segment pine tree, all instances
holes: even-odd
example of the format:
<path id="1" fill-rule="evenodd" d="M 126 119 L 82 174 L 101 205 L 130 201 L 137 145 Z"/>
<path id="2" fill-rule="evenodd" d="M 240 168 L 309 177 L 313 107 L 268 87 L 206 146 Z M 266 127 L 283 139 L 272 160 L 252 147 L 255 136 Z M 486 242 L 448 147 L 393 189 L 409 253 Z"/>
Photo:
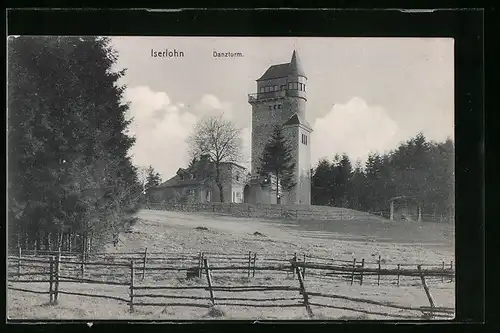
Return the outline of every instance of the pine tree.
<path id="1" fill-rule="evenodd" d="M 321 159 L 316 168 L 312 174 L 312 182 L 311 197 L 312 204 L 317 205 L 328 205 L 331 203 L 333 182 L 332 172 L 331 174 L 332 168 L 330 162 L 325 159 Z"/>
<path id="2" fill-rule="evenodd" d="M 136 211 L 140 190 L 136 170 L 127 154 L 135 140 L 125 134 L 129 122 L 124 118 L 129 106 L 121 102 L 124 88 L 116 83 L 125 71 L 115 71 L 116 53 L 111 49 L 109 39 L 92 37 L 18 37 L 9 39 L 8 50 L 8 88 L 9 190 L 9 246 L 17 238 L 22 246 L 32 247 L 34 242 L 54 250 L 61 245 L 63 230 L 68 230 L 86 240 L 96 236 L 94 243 L 104 242 L 108 231 L 123 223 Z M 84 249 L 86 241 L 82 241 L 78 246 Z"/>
<path id="3" fill-rule="evenodd" d="M 157 172 L 155 170 L 152 166 L 149 166 L 149 168 L 147 170 L 146 185 L 145 183 L 146 191 L 147 191 L 151 188 L 159 186 L 161 183 L 162 182 L 160 174 Z"/>
<path id="4" fill-rule="evenodd" d="M 260 158 L 261 166 L 261 171 L 262 173 L 274 176 L 276 196 L 280 198 L 280 192 L 284 191 L 288 192 L 293 189 L 296 185 L 294 178 L 295 163 L 292 153 L 292 149 L 283 134 L 281 126 L 275 126 L 273 133 L 269 141 L 265 146 L 262 157 Z"/>

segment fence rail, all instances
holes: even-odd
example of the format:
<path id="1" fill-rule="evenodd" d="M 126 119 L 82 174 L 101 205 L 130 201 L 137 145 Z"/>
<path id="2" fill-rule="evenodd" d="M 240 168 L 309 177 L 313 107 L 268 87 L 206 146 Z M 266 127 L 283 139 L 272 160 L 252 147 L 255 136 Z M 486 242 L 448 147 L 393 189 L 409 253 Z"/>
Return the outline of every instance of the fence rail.
<path id="1" fill-rule="evenodd" d="M 448 269 L 443 262 L 424 269 L 422 264 L 414 264 L 415 269 L 401 268 L 402 264 L 397 264 L 397 269 L 383 268 L 379 259 L 375 261 L 348 261 L 336 260 L 329 264 L 313 261 L 329 259 L 304 255 L 300 257 L 296 254 L 290 259 L 272 255 L 267 259 L 251 252 L 230 255 L 225 259 L 222 254 L 210 255 L 206 253 L 190 254 L 172 254 L 177 260 L 173 260 L 167 256 L 147 257 L 147 249 L 140 253 L 127 253 L 134 256 L 127 264 L 119 254 L 95 254 L 79 257 L 93 260 L 81 261 L 64 260 L 65 256 L 59 252 L 57 256 L 32 258 L 8 256 L 9 270 L 15 270 L 8 277 L 9 289 L 24 292 L 50 295 L 50 302 L 56 303 L 60 295 L 106 298 L 127 303 L 133 312 L 136 306 L 193 306 L 207 307 L 217 305 L 259 307 L 277 307 L 288 306 L 305 307 L 309 317 L 314 318 L 314 307 L 332 308 L 330 304 L 321 303 L 320 299 L 340 299 L 354 302 L 419 312 L 436 317 L 453 315 L 453 309 L 435 306 L 427 283 L 430 279 L 453 280 L 454 276 L 453 261 Z M 367 283 L 368 276 L 377 276 L 377 282 L 379 286 L 381 277 L 396 277 L 399 286 L 401 277 L 414 277 L 421 281 L 424 290 L 429 300 L 430 306 L 422 307 L 412 307 L 360 298 L 314 292 L 310 292 L 307 288 L 309 278 L 327 278 L 332 275 L 339 277 L 353 284 L 356 279 L 360 285 Z M 223 273 L 243 274 L 246 279 L 255 278 L 255 272 L 286 272 L 287 276 L 293 275 L 297 282 L 297 286 L 277 285 L 249 285 L 237 286 L 214 283 L 212 272 L 220 279 Z M 154 271 L 163 272 L 168 271 L 187 272 L 194 271 L 196 278 L 206 277 L 206 283 L 202 285 L 176 286 L 172 285 L 144 284 L 145 276 L 149 277 Z M 108 295 L 61 290 L 61 282 L 70 283 L 101 284 L 128 287 L 129 291 L 128 298 Z M 231 297 L 218 294 L 223 293 L 237 294 L 246 292 L 291 292 L 290 296 L 278 295 L 265 295 L 269 297 Z M 49 291 L 39 291 L 23 288 L 16 288 L 13 283 L 49 283 Z M 152 303 L 147 299 L 184 300 L 206 301 L 208 304 L 164 302 Z M 162 294 L 161 291 L 194 290 L 207 294 L 188 295 Z M 32 269 L 49 268 L 46 272 L 21 271 L 21 267 L 26 270 L 30 268 L 30 263 Z M 125 262 L 119 264 L 103 260 L 103 256 Z M 47 279 L 41 280 L 27 279 L 39 275 L 45 275 Z M 158 265 L 162 262 L 170 262 L 167 266 L 150 266 L 156 260 Z M 99 280 L 105 275 L 112 276 L 112 281 Z M 293 304 L 281 303 L 284 301 L 297 301 Z M 99 268 L 98 272 L 93 271 L 91 267 Z M 189 266 L 182 266 L 187 259 Z M 101 272 L 110 268 L 113 272 Z M 70 272 L 76 273 L 78 276 L 71 276 Z M 71 265 L 78 267 L 71 271 Z M 227 275 L 233 279 L 235 275 Z M 234 264 L 235 259 L 240 262 Z M 264 302 L 276 302 L 270 304 Z"/>

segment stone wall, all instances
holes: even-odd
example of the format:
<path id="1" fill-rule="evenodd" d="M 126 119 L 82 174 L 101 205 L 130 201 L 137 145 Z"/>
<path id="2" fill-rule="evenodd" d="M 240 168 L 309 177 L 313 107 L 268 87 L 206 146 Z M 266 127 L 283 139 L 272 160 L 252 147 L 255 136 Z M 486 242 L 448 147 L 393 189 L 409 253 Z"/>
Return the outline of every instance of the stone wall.
<path id="1" fill-rule="evenodd" d="M 211 212 L 238 217 L 273 218 L 308 220 L 348 220 L 357 219 L 381 221 L 386 219 L 371 214 L 350 209 L 324 206 L 300 205 L 255 204 L 237 203 L 217 203 L 190 204 L 176 204 L 150 203 L 143 206 L 144 209 L 173 211 L 190 212 Z"/>

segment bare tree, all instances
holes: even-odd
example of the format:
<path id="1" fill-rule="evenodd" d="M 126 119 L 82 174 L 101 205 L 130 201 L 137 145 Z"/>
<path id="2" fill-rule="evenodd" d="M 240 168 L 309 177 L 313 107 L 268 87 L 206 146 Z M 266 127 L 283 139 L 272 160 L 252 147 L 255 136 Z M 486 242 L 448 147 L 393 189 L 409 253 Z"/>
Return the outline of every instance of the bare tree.
<path id="1" fill-rule="evenodd" d="M 208 155 L 210 159 L 215 165 L 215 181 L 220 193 L 220 201 L 224 203 L 223 184 L 221 178 L 221 164 L 229 162 L 239 162 L 241 158 L 242 144 L 242 140 L 240 136 L 241 130 L 235 127 L 231 121 L 225 119 L 221 116 L 212 116 L 203 118 L 195 125 L 193 133 L 188 137 L 187 142 L 188 143 L 191 157 L 194 158 L 204 155 Z"/>

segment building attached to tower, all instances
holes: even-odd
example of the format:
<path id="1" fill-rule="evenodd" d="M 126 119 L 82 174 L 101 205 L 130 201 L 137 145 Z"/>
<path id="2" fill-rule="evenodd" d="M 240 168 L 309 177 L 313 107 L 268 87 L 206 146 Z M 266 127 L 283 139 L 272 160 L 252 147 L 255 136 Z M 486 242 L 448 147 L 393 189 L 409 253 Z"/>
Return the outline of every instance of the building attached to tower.
<path id="1" fill-rule="evenodd" d="M 304 204 L 309 205 L 311 201 L 311 177 L 310 170 L 311 166 L 310 159 L 312 129 L 306 119 L 307 85 L 307 78 L 300 62 L 297 52 L 294 51 L 290 63 L 272 65 L 257 81 L 257 92 L 248 95 L 248 101 L 252 107 L 252 144 L 251 169 L 252 179 L 245 189 L 245 202 L 252 203 L 276 203 L 280 201 L 284 204 Z M 263 180 L 259 174 L 260 162 L 266 143 L 270 140 L 275 125 L 281 125 L 285 136 L 291 148 L 295 164 L 294 176 L 296 185 L 294 189 L 287 193 L 283 193 L 281 198 L 277 199 L 267 179 Z"/>

